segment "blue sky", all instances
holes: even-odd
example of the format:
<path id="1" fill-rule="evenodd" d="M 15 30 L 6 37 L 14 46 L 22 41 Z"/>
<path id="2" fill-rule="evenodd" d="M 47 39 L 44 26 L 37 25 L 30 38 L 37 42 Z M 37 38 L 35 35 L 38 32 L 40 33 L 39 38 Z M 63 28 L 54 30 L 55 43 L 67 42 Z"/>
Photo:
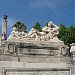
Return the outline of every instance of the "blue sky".
<path id="1" fill-rule="evenodd" d="M 29 31 L 38 20 L 42 27 L 44 26 L 46 22 L 53 21 L 56 25 L 60 26 L 61 23 L 65 25 L 67 27 L 69 27 L 71 25 L 75 25 L 75 19 L 74 21 L 75 16 L 74 14 L 75 10 L 74 9 L 75 5 L 74 7 L 75 0 L 0 0 L 0 33 L 1 31 L 1 27 L 2 23 L 3 15 L 7 15 L 8 17 L 8 28 L 7 32 L 8 30 L 8 35 L 9 35 L 12 29 L 13 28 L 11 28 L 14 23 L 18 21 L 21 21 L 26 24 L 27 28 L 27 31 Z"/>

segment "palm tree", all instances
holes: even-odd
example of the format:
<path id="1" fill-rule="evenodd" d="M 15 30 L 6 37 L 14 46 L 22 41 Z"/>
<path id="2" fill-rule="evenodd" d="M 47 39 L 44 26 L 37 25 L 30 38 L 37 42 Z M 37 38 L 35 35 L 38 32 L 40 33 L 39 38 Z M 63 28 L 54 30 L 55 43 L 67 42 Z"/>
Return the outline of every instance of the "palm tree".
<path id="1" fill-rule="evenodd" d="M 22 32 L 22 31 L 27 32 L 26 30 L 27 28 L 25 24 L 19 21 L 17 22 L 12 26 L 17 28 L 17 31 Z"/>

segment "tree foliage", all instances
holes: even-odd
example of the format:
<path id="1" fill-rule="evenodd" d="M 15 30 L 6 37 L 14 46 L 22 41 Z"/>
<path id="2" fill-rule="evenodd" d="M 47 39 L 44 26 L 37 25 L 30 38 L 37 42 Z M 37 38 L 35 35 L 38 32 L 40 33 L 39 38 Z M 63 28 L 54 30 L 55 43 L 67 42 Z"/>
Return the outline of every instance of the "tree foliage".
<path id="1" fill-rule="evenodd" d="M 60 26 L 58 38 L 64 42 L 65 44 L 69 46 L 71 43 L 75 43 L 75 28 L 72 24 L 70 27 L 66 28 L 65 25 L 61 24 L 60 25 Z"/>
<path id="2" fill-rule="evenodd" d="M 32 27 L 34 28 L 41 32 L 42 31 L 41 24 L 40 26 L 39 22 L 35 22 L 37 23 Z"/>
<path id="3" fill-rule="evenodd" d="M 23 32 L 21 31 L 28 32 L 26 30 L 27 28 L 25 24 L 19 21 L 17 22 L 12 26 L 17 28 L 17 31 Z"/>
<path id="4" fill-rule="evenodd" d="M 48 22 L 46 22 L 45 26 L 48 26 Z"/>

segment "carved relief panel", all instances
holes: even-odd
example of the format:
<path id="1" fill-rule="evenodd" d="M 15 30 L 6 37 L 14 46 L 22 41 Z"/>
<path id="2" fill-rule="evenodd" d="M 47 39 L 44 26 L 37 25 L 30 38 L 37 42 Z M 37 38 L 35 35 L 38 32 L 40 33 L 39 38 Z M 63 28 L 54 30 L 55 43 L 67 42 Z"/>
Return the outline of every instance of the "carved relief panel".
<path id="1" fill-rule="evenodd" d="M 64 55 L 69 55 L 69 51 L 66 47 L 62 47 L 61 50 L 61 55 L 66 56 Z"/>
<path id="2" fill-rule="evenodd" d="M 8 51 L 6 52 L 13 53 L 15 52 L 15 45 L 12 43 L 11 42 L 8 46 Z"/>

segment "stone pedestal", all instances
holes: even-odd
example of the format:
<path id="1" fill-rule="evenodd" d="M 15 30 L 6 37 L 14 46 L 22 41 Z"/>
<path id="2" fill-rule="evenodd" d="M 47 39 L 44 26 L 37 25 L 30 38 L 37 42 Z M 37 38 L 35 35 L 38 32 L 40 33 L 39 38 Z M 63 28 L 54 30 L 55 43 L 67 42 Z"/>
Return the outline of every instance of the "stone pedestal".
<path id="1" fill-rule="evenodd" d="M 75 73 L 74 74 L 75 66 L 75 62 L 71 60 L 71 58 L 69 54 L 69 50 L 67 46 L 62 42 L 56 43 L 58 42 L 54 42 L 38 41 L 40 42 L 34 41 L 15 41 L 17 42 L 13 41 L 6 41 L 4 45 L 4 50 L 0 56 L 0 75 L 74 75 Z"/>

